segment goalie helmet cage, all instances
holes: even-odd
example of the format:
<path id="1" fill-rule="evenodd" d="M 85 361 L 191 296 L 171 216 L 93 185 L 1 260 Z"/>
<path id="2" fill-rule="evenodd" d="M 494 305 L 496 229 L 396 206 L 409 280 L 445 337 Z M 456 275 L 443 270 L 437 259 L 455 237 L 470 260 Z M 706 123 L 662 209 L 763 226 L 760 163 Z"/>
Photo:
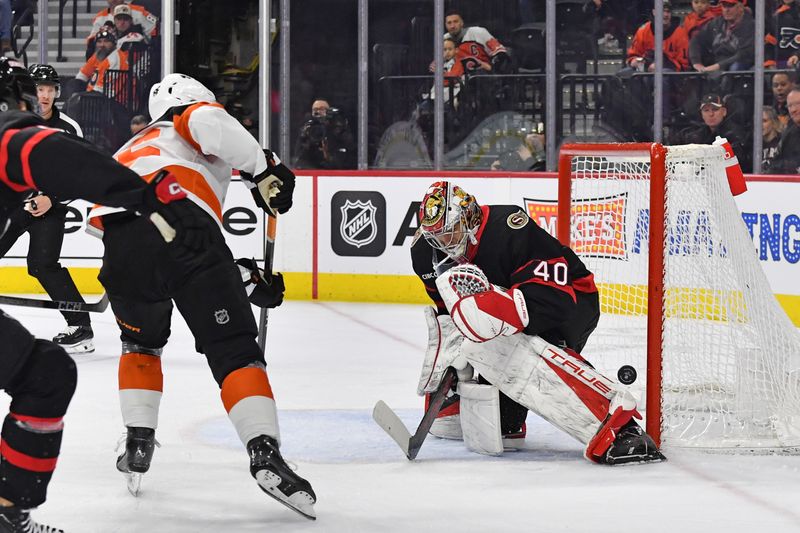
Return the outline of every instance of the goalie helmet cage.
<path id="1" fill-rule="evenodd" d="M 800 334 L 777 303 L 761 267 L 749 233 L 730 192 L 725 173 L 723 148 L 709 145 L 666 146 L 648 143 L 563 145 L 559 155 L 557 229 L 559 241 L 572 247 L 594 274 L 600 292 L 602 317 L 583 353 L 600 370 L 613 378 L 622 365 L 630 364 L 646 377 L 645 408 L 647 432 L 661 445 L 723 451 L 758 453 L 800 453 Z"/>

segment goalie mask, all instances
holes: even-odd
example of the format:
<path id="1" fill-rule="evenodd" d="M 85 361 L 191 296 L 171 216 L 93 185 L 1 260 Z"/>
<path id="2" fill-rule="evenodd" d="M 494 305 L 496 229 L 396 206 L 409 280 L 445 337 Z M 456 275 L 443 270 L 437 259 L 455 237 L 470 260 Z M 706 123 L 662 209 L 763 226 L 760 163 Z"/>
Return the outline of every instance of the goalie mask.
<path id="1" fill-rule="evenodd" d="M 419 217 L 421 234 L 433 248 L 442 252 L 449 258 L 457 262 L 463 261 L 466 257 L 469 244 L 473 246 L 478 244 L 477 233 L 481 223 L 482 212 L 474 197 L 468 194 L 458 186 L 446 181 L 440 181 L 431 185 L 421 203 Z"/>

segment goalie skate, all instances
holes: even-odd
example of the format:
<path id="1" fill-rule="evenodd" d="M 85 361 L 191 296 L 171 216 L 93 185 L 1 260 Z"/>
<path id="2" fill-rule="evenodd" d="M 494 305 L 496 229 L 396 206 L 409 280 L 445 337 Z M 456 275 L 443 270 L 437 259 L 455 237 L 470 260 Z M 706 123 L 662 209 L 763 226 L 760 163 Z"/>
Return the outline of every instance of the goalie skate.
<path id="1" fill-rule="evenodd" d="M 277 442 L 273 438 L 263 435 L 251 440 L 247 445 L 247 449 L 250 456 L 250 471 L 263 492 L 304 517 L 311 520 L 317 520 L 313 507 L 316 501 L 316 496 L 309 482 L 298 475 L 286 464 L 279 451 Z"/>
<path id="2" fill-rule="evenodd" d="M 149 428 L 133 427 L 128 427 L 125 439 L 125 451 L 118 457 L 116 467 L 125 476 L 128 491 L 134 496 L 138 497 L 141 486 L 142 475 L 149 470 L 155 446 L 159 445 L 154 436 L 155 430 Z"/>
<path id="3" fill-rule="evenodd" d="M 600 462 L 612 466 L 635 463 L 660 462 L 667 459 L 658 448 L 653 440 L 634 420 L 630 420 L 627 424 L 622 427 L 603 458 Z"/>

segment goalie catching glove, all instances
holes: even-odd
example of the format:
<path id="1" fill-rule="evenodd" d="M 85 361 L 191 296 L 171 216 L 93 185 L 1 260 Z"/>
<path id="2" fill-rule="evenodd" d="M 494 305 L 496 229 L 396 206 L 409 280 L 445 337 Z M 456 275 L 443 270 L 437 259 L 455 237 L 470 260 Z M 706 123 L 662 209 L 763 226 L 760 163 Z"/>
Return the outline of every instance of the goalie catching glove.
<path id="1" fill-rule="evenodd" d="M 263 210 L 271 216 L 286 213 L 292 205 L 292 197 L 295 184 L 295 175 L 289 168 L 285 166 L 273 152 L 265 149 L 264 153 L 267 163 L 267 167 L 265 171 L 255 176 L 243 171 L 239 171 L 242 178 L 253 185 L 250 189 L 256 204 Z"/>
<path id="2" fill-rule="evenodd" d="M 156 227 L 166 242 L 171 245 L 169 248 L 178 260 L 186 259 L 202 252 L 210 245 L 210 235 L 207 229 L 208 225 L 204 219 L 208 217 L 187 198 L 186 193 L 178 183 L 174 175 L 165 170 L 160 170 L 149 183 L 144 194 L 144 209 L 149 215 L 150 220 Z"/>
<path id="3" fill-rule="evenodd" d="M 285 289 L 284 281 L 281 273 L 270 273 L 268 277 L 264 270 L 260 269 L 254 259 L 241 258 L 235 261 L 239 268 L 249 300 L 252 304 L 262 308 L 274 308 L 280 306 L 283 300 Z"/>
<path id="4" fill-rule="evenodd" d="M 464 336 L 473 342 L 482 343 L 501 335 L 508 336 L 522 331 L 529 324 L 529 316 L 524 296 L 519 289 L 505 290 L 490 283 L 481 269 L 474 265 L 469 264 L 454 267 L 438 277 L 436 281 L 436 286 L 455 325 Z"/>

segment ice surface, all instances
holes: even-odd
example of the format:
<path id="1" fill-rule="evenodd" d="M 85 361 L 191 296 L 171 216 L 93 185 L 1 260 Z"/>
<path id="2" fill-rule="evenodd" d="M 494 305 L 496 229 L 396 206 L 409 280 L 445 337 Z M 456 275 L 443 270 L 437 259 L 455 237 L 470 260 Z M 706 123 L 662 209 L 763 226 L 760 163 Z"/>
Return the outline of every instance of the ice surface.
<path id="1" fill-rule="evenodd" d="M 194 533 L 199 532 L 463 532 L 483 531 L 628 533 L 632 531 L 698 533 L 800 532 L 800 457 L 719 456 L 687 451 L 668 451 L 669 463 L 612 468 L 590 464 L 581 457 L 581 445 L 530 414 L 526 449 L 494 459 L 466 452 L 461 442 L 427 439 L 416 461 L 410 464 L 391 439 L 371 421 L 371 407 L 381 398 L 397 411 L 413 432 L 423 412 L 415 390 L 425 342 L 425 326 L 421 306 L 288 302 L 270 314 L 267 356 L 271 381 L 279 408 L 284 454 L 313 485 L 319 498 L 316 523 L 307 521 L 263 495 L 249 475 L 247 455 L 227 419 L 211 374 L 178 313 L 174 313 L 172 338 L 163 357 L 165 391 L 157 436 L 160 444 L 138 500 L 129 495 L 122 476 L 115 469 L 115 446 L 123 430 L 117 399 L 118 331 L 110 311 L 94 318 L 97 352 L 77 357 L 80 384 L 67 417 L 63 449 L 46 504 L 34 513 L 38 520 L 65 528 L 69 533 L 98 532 Z M 58 312 L 5 307 L 39 337 L 50 338 L 65 326 Z"/>

